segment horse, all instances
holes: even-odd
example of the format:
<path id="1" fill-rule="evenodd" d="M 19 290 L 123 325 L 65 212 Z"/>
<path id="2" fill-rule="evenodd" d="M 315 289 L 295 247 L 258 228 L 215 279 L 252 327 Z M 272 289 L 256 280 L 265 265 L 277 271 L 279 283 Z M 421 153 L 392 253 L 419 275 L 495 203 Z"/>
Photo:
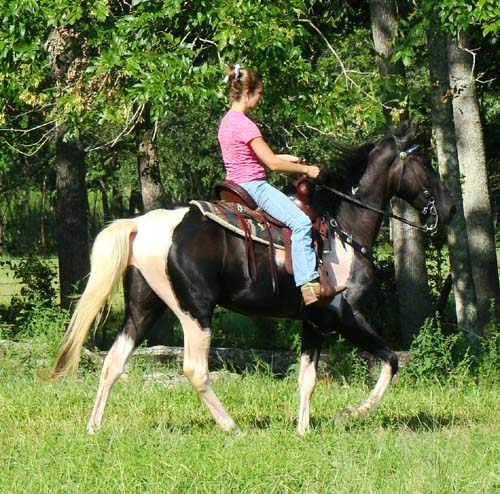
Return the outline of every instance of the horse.
<path id="1" fill-rule="evenodd" d="M 417 128 L 406 125 L 375 142 L 356 147 L 338 144 L 338 162 L 349 163 L 340 191 L 332 187 L 334 173 L 325 171 L 313 199 L 327 221 L 329 241 L 322 258 L 323 267 L 332 283 L 348 287 L 328 304 L 305 306 L 291 274 L 286 269 L 282 252 L 276 250 L 275 257 L 278 290 L 274 289 L 267 246 L 255 243 L 254 250 L 256 276 L 250 275 L 244 238 L 208 219 L 192 204 L 166 209 L 159 209 L 135 218 L 115 220 L 98 234 L 92 247 L 91 270 L 86 287 L 77 304 L 62 342 L 50 378 L 56 378 L 77 369 L 81 352 L 93 324 L 97 324 L 111 292 L 123 279 L 126 305 L 124 323 L 104 361 L 94 406 L 87 425 L 87 431 L 94 434 L 101 426 L 105 407 L 112 387 L 122 374 L 129 356 L 168 306 L 181 323 L 184 337 L 183 372 L 209 410 L 217 425 L 225 431 L 239 429 L 210 386 L 208 362 L 212 316 L 216 305 L 245 314 L 302 320 L 302 335 L 299 371 L 299 403 L 297 431 L 301 436 L 310 430 L 310 402 L 315 387 L 319 356 L 324 336 L 334 331 L 381 361 L 379 378 L 366 400 L 359 407 L 348 409 L 349 416 L 354 419 L 376 408 L 398 369 L 398 358 L 369 323 L 363 302 L 374 285 L 375 273 L 371 251 L 390 199 L 396 195 L 420 211 L 420 228 L 431 231 L 451 218 L 455 205 L 446 187 L 413 144 Z"/>

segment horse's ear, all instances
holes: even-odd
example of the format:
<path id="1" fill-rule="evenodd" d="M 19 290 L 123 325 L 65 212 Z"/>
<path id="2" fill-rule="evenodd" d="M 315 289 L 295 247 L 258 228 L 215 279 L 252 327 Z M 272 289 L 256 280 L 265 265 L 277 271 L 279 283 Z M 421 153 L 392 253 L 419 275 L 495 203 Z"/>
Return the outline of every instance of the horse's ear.
<path id="1" fill-rule="evenodd" d="M 394 131 L 394 134 L 399 137 L 401 137 L 408 131 L 409 127 L 409 123 L 408 119 L 406 119 L 399 122 Z"/>
<path id="2" fill-rule="evenodd" d="M 395 134 L 398 138 L 400 143 L 400 147 L 403 149 L 407 147 L 412 143 L 416 136 L 418 130 L 418 126 L 410 126 L 408 121 L 406 120 L 399 124 L 398 128 Z"/>

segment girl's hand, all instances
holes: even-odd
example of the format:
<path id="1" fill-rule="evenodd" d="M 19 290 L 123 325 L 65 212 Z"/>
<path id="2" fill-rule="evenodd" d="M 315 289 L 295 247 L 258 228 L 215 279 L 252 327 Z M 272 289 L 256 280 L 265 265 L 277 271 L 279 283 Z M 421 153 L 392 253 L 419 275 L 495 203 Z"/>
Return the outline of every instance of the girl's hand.
<path id="1" fill-rule="evenodd" d="M 313 179 L 317 179 L 321 171 L 319 167 L 314 165 L 308 165 L 306 169 L 306 176 Z"/>

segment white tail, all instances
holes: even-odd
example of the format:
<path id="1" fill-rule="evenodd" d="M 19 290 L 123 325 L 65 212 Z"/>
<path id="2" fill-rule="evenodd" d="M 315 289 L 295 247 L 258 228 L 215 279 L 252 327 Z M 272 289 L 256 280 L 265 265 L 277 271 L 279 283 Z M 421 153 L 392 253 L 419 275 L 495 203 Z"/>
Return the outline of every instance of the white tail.
<path id="1" fill-rule="evenodd" d="M 115 221 L 99 233 L 95 240 L 92 250 L 91 261 L 91 270 L 86 287 L 77 304 L 60 347 L 57 359 L 53 370 L 48 379 L 56 378 L 77 369 L 80 358 L 81 350 L 86 340 L 93 322 L 97 328 L 104 307 L 109 297 L 117 287 L 127 267 L 130 253 L 130 236 L 137 231 L 137 222 L 133 219 L 121 219 Z"/>

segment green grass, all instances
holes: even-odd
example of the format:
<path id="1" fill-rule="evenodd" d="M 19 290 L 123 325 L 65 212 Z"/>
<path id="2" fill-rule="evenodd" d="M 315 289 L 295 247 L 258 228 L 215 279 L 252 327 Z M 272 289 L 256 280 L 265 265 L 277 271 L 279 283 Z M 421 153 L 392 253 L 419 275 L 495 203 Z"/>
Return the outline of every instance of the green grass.
<path id="1" fill-rule="evenodd" d="M 336 429 L 333 422 L 335 414 L 348 405 L 360 403 L 368 391 L 362 384 L 343 388 L 325 376 L 321 378 L 313 399 L 313 432 L 303 439 L 294 433 L 297 409 L 297 389 L 295 375 L 281 380 L 264 373 L 251 373 L 238 377 L 229 374 L 213 384 L 214 388 L 242 430 L 243 435 L 226 434 L 217 429 L 205 408 L 187 383 L 170 387 L 146 377 L 153 371 L 166 372 L 163 368 L 134 360 L 126 377 L 115 386 L 107 408 L 101 432 L 94 436 L 86 435 L 85 427 L 97 387 L 98 370 L 85 370 L 77 376 L 48 384 L 36 378 L 36 370 L 47 365 L 37 345 L 17 350 L 0 347 L 0 494 L 115 493 L 357 493 L 498 493 L 500 489 L 500 411 L 498 405 L 499 388 L 486 385 L 442 386 L 438 384 L 422 386 L 394 385 L 376 412 L 348 427 Z"/>

